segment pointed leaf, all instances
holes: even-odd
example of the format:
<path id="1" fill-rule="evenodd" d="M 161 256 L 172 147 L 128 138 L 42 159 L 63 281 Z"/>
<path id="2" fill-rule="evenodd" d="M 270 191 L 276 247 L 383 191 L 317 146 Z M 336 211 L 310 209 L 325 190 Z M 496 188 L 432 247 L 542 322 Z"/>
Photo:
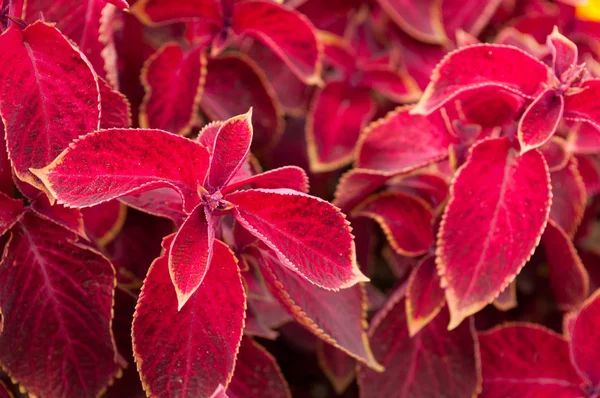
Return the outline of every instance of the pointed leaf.
<path id="1" fill-rule="evenodd" d="M 226 54 L 216 58 L 210 59 L 208 63 L 208 73 L 201 102 L 202 111 L 208 115 L 211 120 L 225 120 L 245 112 L 252 106 L 254 116 L 253 125 L 254 131 L 253 150 L 266 150 L 278 140 L 284 129 L 284 116 L 271 81 L 256 63 L 249 58 L 240 54 Z"/>
<path id="2" fill-rule="evenodd" d="M 342 395 L 354 380 L 356 375 L 355 371 L 356 365 L 356 361 L 341 350 L 330 344 L 320 341 L 317 347 L 317 357 L 319 365 L 321 369 L 332 385 L 338 395 Z"/>
<path id="3" fill-rule="evenodd" d="M 185 304 L 199 287 L 204 279 L 213 255 L 213 245 L 215 237 L 215 227 L 213 218 L 204 207 L 201 203 L 192 212 L 178 230 L 169 249 L 169 273 L 177 294 L 179 312 Z"/>
<path id="4" fill-rule="evenodd" d="M 308 147 L 308 153 L 311 171 L 320 172 L 335 170 L 351 162 L 354 157 L 354 148 L 362 130 L 375 114 L 376 110 L 376 105 L 370 94 L 368 89 L 351 87 L 346 81 L 332 81 L 316 94 L 310 108 L 306 124 L 306 139 Z"/>
<path id="5" fill-rule="evenodd" d="M 108 83 L 103 79 L 99 78 L 98 81 L 101 100 L 101 112 L 100 129 L 118 128 L 126 128 L 131 127 L 131 108 L 129 102 L 125 96 L 119 92 L 112 89 Z"/>
<path id="6" fill-rule="evenodd" d="M 406 294 L 406 314 L 409 333 L 411 337 L 415 336 L 418 332 L 436 317 L 445 304 L 445 299 L 444 292 L 440 285 L 440 279 L 437 273 L 434 256 L 429 255 L 424 257 L 413 271 L 409 279 Z"/>
<path id="7" fill-rule="evenodd" d="M 504 311 L 508 311 L 517 307 L 518 304 L 517 299 L 516 281 L 513 281 L 510 285 L 505 288 L 492 303 L 497 310 Z"/>
<path id="8" fill-rule="evenodd" d="M 202 47 L 196 47 L 186 51 L 179 45 L 175 43 L 167 43 L 145 62 L 141 75 L 141 80 L 146 92 L 140 111 L 140 127 L 161 129 L 181 135 L 187 135 L 196 121 L 198 109 L 207 72 L 207 60 Z"/>
<path id="9" fill-rule="evenodd" d="M 87 239 L 84 227 L 83 217 L 79 209 L 68 208 L 59 204 L 52 205 L 49 201 L 46 195 L 40 194 L 30 205 L 31 210 L 36 213 L 39 217 L 44 218 L 57 224 L 85 239 Z"/>
<path id="10" fill-rule="evenodd" d="M 238 222 L 251 233 L 261 240 L 276 253 L 282 264 L 309 281 L 323 288 L 333 290 L 349 287 L 367 278 L 359 271 L 356 261 L 354 242 L 344 215 L 337 208 L 325 201 L 311 196 L 287 189 L 270 190 L 264 189 L 252 189 L 228 194 L 226 199 L 237 206 L 234 214 Z"/>
<path id="11" fill-rule="evenodd" d="M 275 169 L 240 180 L 228 185 L 222 192 L 225 194 L 249 185 L 252 188 L 265 188 L 269 189 L 282 188 L 286 188 L 307 194 L 309 185 L 308 178 L 303 169 L 295 166 L 286 166 Z"/>
<path id="12" fill-rule="evenodd" d="M 320 82 L 321 65 L 319 44 L 315 32 L 315 28 L 305 16 L 296 11 L 274 3 L 261 0 L 253 0 L 251 1 L 242 1 L 236 4 L 233 10 L 232 21 L 232 27 L 235 32 L 242 35 L 254 37 L 262 42 L 278 55 L 299 78 L 307 84 L 314 84 Z"/>
<path id="13" fill-rule="evenodd" d="M 181 310 L 177 311 L 177 296 L 169 275 L 168 264 L 168 252 L 156 259 L 149 270 L 140 295 L 134 317 L 132 333 L 134 352 L 138 369 L 146 394 L 154 396 L 180 396 L 209 397 L 220 384 L 226 386 L 232 377 L 235 361 L 242 335 L 245 306 L 245 296 L 241 279 L 234 256 L 223 242 L 215 241 L 214 254 L 204 282 Z M 163 243 L 163 247 L 169 248 L 173 238 L 171 234 Z"/>
<path id="14" fill-rule="evenodd" d="M 215 138 L 214 144 L 212 148 L 210 170 L 207 184 L 214 192 L 223 189 L 244 163 L 248 155 L 253 135 L 253 129 L 251 121 L 252 115 L 252 108 L 246 114 L 240 115 L 227 120 L 221 125 Z"/>
<path id="15" fill-rule="evenodd" d="M 557 136 L 553 136 L 552 138 L 539 148 L 542 153 L 551 173 L 563 169 L 569 163 L 570 155 L 567 149 L 567 145 L 564 139 Z"/>
<path id="16" fill-rule="evenodd" d="M 558 29 L 555 25 L 552 34 L 547 37 L 547 44 L 552 54 L 552 65 L 556 76 L 560 79 L 567 70 L 572 66 L 576 65 L 578 58 L 578 50 L 576 45 L 566 37 L 559 33 Z"/>
<path id="17" fill-rule="evenodd" d="M 288 386 L 274 357 L 263 347 L 250 338 L 244 336 L 240 345 L 233 377 L 227 389 L 227 396 L 233 398 L 259 398 L 263 397 L 276 398 L 291 398 L 291 394 Z"/>
<path id="18" fill-rule="evenodd" d="M 598 354 L 600 351 L 600 340 L 598 337 L 600 318 L 600 291 L 596 291 L 585 303 L 578 313 L 573 325 L 571 333 L 571 355 L 575 367 L 583 378 L 592 386 L 596 389 L 600 386 L 600 369 L 598 365 Z"/>
<path id="19" fill-rule="evenodd" d="M 45 168 L 34 171 L 60 203 L 76 207 L 87 207 L 136 192 L 163 187 L 169 187 L 176 190 L 182 197 L 186 210 L 191 211 L 198 202 L 197 185 L 203 181 L 208 169 L 208 152 L 205 147 L 191 140 L 159 130 L 144 130 L 110 129 L 95 132 L 87 135 L 76 141 Z"/>
<path id="20" fill-rule="evenodd" d="M 357 154 L 356 167 L 385 171 L 407 172 L 445 158 L 448 154 L 448 147 L 453 141 L 441 117 L 437 115 L 428 117 L 410 114 L 411 107 L 399 107 L 384 118 L 376 121 L 367 126 L 360 138 L 357 148 Z"/>
<path id="21" fill-rule="evenodd" d="M 441 277 L 451 315 L 450 329 L 454 328 L 466 317 L 478 311 L 493 300 L 514 278 L 530 257 L 538 243 L 547 221 L 551 203 L 550 180 L 547 167 L 540 152 L 535 149 L 519 156 L 507 138 L 484 140 L 473 147 L 467 161 L 455 176 L 450 195 L 450 200 L 445 210 L 438 237 L 437 257 L 438 271 Z"/>
<path id="22" fill-rule="evenodd" d="M 344 212 L 349 213 L 372 193 L 376 191 L 395 176 L 394 174 L 366 169 L 354 168 L 341 177 L 334 196 L 333 204 L 338 207 Z"/>
<path id="23" fill-rule="evenodd" d="M 19 220 L 25 212 L 23 200 L 13 199 L 0 192 L 0 236 L 4 235 L 8 230 L 12 228 L 15 223 L 19 221 Z"/>
<path id="24" fill-rule="evenodd" d="M 366 299 L 362 286 L 356 286 L 336 292 L 327 291 L 307 282 L 283 266 L 271 251 L 261 250 L 258 256 L 260 266 L 266 283 L 271 292 L 286 310 L 296 321 L 318 337 L 372 368 L 381 370 L 380 365 L 374 360 L 364 328 L 366 315 Z"/>
<path id="25" fill-rule="evenodd" d="M 71 141 L 81 135 L 96 130 L 99 126 L 100 117 L 98 84 L 94 73 L 83 56 L 55 27 L 38 21 L 21 31 L 15 28 L 7 30 L 0 38 L 0 45 L 3 49 L 3 56 L 0 60 L 0 114 L 5 125 L 8 151 L 17 176 L 41 189 L 42 185 L 31 173 L 28 168 L 43 167 L 50 163 Z"/>
<path id="26" fill-rule="evenodd" d="M 568 398 L 574 398 L 582 395 L 578 385 L 582 382 L 570 362 L 568 343 L 564 338 L 545 328 L 531 324 L 515 324 L 502 326 L 478 334 L 481 357 L 481 365 L 483 380 L 483 388 L 480 396 L 484 398 L 502 398 L 510 396 L 521 397 L 537 397 L 552 396 Z"/>
<path id="27" fill-rule="evenodd" d="M 447 310 L 442 311 L 436 318 L 412 338 L 409 338 L 404 299 L 398 299 L 393 296 L 378 314 L 371 324 L 369 333 L 375 355 L 386 369 L 384 373 L 378 373 L 361 366 L 358 373 L 358 382 L 361 398 L 378 397 L 409 397 L 430 398 L 443 396 L 454 397 L 468 397 L 476 395 L 480 387 L 477 352 L 476 334 L 473 321 L 465 322 L 455 330 L 447 331 L 448 314 Z"/>
<path id="28" fill-rule="evenodd" d="M 548 141 L 556 131 L 562 118 L 564 106 L 564 97 L 556 92 L 554 89 L 548 89 L 539 95 L 529 106 L 519 122 L 518 132 L 518 136 L 521 147 L 521 154 L 533 149 L 539 147 Z"/>
<path id="29" fill-rule="evenodd" d="M 573 310 L 579 307 L 583 302 L 589 293 L 589 276 L 575 248 L 568 235 L 551 219 L 550 219 L 542 237 L 542 241 L 546 255 L 546 259 L 548 266 L 550 285 L 559 308 L 566 311 Z"/>
<path id="30" fill-rule="evenodd" d="M 431 210 L 425 202 L 416 197 L 400 193 L 383 192 L 372 196 L 359 207 L 352 215 L 357 216 L 369 217 L 377 222 L 383 230 L 392 248 L 400 254 L 408 256 L 415 256 L 423 254 L 430 248 L 434 241 L 432 224 L 433 220 L 433 215 Z"/>
<path id="31" fill-rule="evenodd" d="M 111 332 L 113 293 L 115 285 L 115 274 L 111 265 L 105 258 L 93 251 L 72 242 L 76 237 L 57 225 L 27 213 L 13 231 L 0 267 L 0 276 L 4 282 L 0 294 L 0 304 L 3 320 L 3 329 L 0 335 L 0 361 L 4 369 L 31 394 L 38 396 L 60 397 L 77 396 L 99 396 L 120 370 L 115 360 L 118 355 Z"/>
<path id="32" fill-rule="evenodd" d="M 141 211 L 155 216 L 167 218 L 171 220 L 177 225 L 181 225 L 187 216 L 183 209 L 181 196 L 175 191 L 169 188 L 159 188 L 148 191 L 140 192 L 121 197 L 119 201 L 129 206 Z"/>
<path id="33" fill-rule="evenodd" d="M 552 197 L 552 204 L 550 212 L 550 218 L 567 233 L 568 236 L 573 237 L 582 219 L 586 206 L 587 198 L 585 186 L 578 168 L 578 161 L 572 156 L 565 168 L 551 173 Z"/>
<path id="34" fill-rule="evenodd" d="M 378 0 L 381 6 L 398 26 L 415 39 L 428 43 L 441 43 L 447 40 L 447 39 L 441 19 L 442 5 L 443 2 L 439 0 L 428 0 L 415 2 L 404 0 Z"/>
<path id="35" fill-rule="evenodd" d="M 462 93 L 477 95 L 477 90 L 489 87 L 495 87 L 512 92 L 526 98 L 532 99 L 541 92 L 542 84 L 549 81 L 551 73 L 547 66 L 525 52 L 514 47 L 491 44 L 482 44 L 462 48 L 449 53 L 437 66 L 433 72 L 431 80 L 419 102 L 411 112 L 418 114 L 429 114 Z"/>

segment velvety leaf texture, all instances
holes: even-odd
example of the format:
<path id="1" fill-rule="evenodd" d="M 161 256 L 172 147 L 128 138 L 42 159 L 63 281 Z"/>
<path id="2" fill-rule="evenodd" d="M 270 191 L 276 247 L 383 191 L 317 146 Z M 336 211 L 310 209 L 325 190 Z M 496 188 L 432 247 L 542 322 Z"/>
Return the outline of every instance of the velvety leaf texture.
<path id="1" fill-rule="evenodd" d="M 136 192 L 162 187 L 169 187 L 174 189 L 181 195 L 187 209 L 191 210 L 199 201 L 196 191 L 198 182 L 202 182 L 207 172 L 209 158 L 207 149 L 196 142 L 159 130 L 146 130 L 108 129 L 89 134 L 76 141 L 59 156 L 54 162 L 43 169 L 34 171 L 44 182 L 46 186 L 58 201 L 69 206 L 87 207 Z M 136 145 L 132 145 L 132 141 L 136 141 Z M 84 169 L 81 164 L 88 165 Z"/>
<path id="2" fill-rule="evenodd" d="M 549 140 L 555 132 L 562 118 L 564 106 L 564 100 L 563 96 L 550 89 L 542 93 L 531 104 L 525 112 L 519 124 L 519 129 L 518 133 L 521 146 L 521 154 L 533 148 L 537 148 Z"/>
<path id="3" fill-rule="evenodd" d="M 29 168 L 43 167 L 50 163 L 71 141 L 81 135 L 98 129 L 100 120 L 99 91 L 97 80 L 89 64 L 78 50 L 53 26 L 40 22 L 36 22 L 22 30 L 12 28 L 0 37 L 0 44 L 4 54 L 0 62 L 0 113 L 5 127 L 9 155 L 18 177 L 39 187 L 43 185 L 30 173 Z"/>
<path id="4" fill-rule="evenodd" d="M 0 274 L 5 282 L 0 290 L 0 306 L 3 318 L 3 329 L 0 335 L 0 361 L 4 369 L 30 393 L 39 396 L 65 397 L 74 396 L 99 396 L 121 369 L 116 362 L 117 354 L 111 331 L 113 292 L 115 285 L 115 273 L 111 265 L 104 257 L 74 242 L 75 236 L 62 228 L 28 212 L 11 231 L 12 236 L 0 265 Z"/>
<path id="5" fill-rule="evenodd" d="M 390 396 L 399 397 L 439 397 L 442 390 L 446 396 L 459 397 L 475 396 L 479 390 L 479 383 L 476 335 L 472 319 L 451 331 L 445 330 L 449 318 L 447 310 L 442 311 L 433 321 L 412 338 L 409 337 L 405 308 L 405 301 L 392 296 L 386 305 L 377 315 L 371 325 L 369 333 L 375 356 L 387 370 L 383 374 L 361 367 L 358 373 L 358 383 L 361 397 L 365 398 Z"/>
<path id="6" fill-rule="evenodd" d="M 549 81 L 550 71 L 544 64 L 526 53 L 514 47 L 489 44 L 482 44 L 463 48 L 450 53 L 443 59 L 433 72 L 431 80 L 419 102 L 411 112 L 419 114 L 429 114 L 451 100 L 459 94 L 472 91 L 473 95 L 477 95 L 477 90 L 489 86 L 507 90 L 527 98 L 537 95 L 542 84 Z"/>
<path id="7" fill-rule="evenodd" d="M 479 310 L 492 301 L 513 279 L 531 255 L 538 243 L 547 221 L 551 202 L 549 172 L 540 151 L 530 151 L 520 156 L 506 138 L 483 140 L 474 146 L 468 160 L 455 177 L 451 189 L 450 200 L 444 214 L 438 237 L 437 250 L 437 263 L 451 314 L 450 328 L 456 327 L 463 319 Z"/>
<path id="8" fill-rule="evenodd" d="M 413 271 L 409 279 L 406 292 L 406 314 L 409 332 L 410 336 L 414 336 L 433 319 L 434 319 L 444 306 L 445 302 L 444 292 L 440 285 L 440 279 L 437 273 L 434 256 L 425 256 Z"/>
<path id="9" fill-rule="evenodd" d="M 586 302 L 579 311 L 571 332 L 571 353 L 575 367 L 583 378 L 587 381 L 588 386 L 596 390 L 600 387 L 600 370 L 598 364 L 598 353 L 600 349 L 600 340 L 598 339 L 600 304 L 600 291 L 596 291 Z"/>
<path id="10" fill-rule="evenodd" d="M 236 356 L 242 335 L 245 307 L 245 295 L 241 279 L 234 256 L 222 242 L 216 241 L 212 260 L 204 281 L 181 310 L 177 311 L 178 301 L 168 270 L 168 252 L 154 261 L 144 282 L 134 317 L 132 334 L 136 361 L 145 391 L 152 396 L 177 397 L 182 396 L 209 397 L 219 385 L 227 386 L 233 374 Z M 163 241 L 163 246 L 169 248 L 173 235 Z M 216 314 L 228 314 L 225 316 L 213 316 Z"/>
<path id="11" fill-rule="evenodd" d="M 564 338 L 542 327 L 529 324 L 515 324 L 513 325 L 501 326 L 478 335 L 481 355 L 481 365 L 483 380 L 483 388 L 480 396 L 487 398 L 514 396 L 533 397 L 555 396 L 576 398 L 582 395 L 579 386 L 581 381 L 570 361 L 568 343 Z"/>
<path id="12" fill-rule="evenodd" d="M 352 286 L 358 282 L 367 280 L 358 268 L 355 255 L 355 245 L 346 220 L 339 210 L 323 200 L 294 191 L 283 189 L 270 190 L 262 189 L 253 189 L 234 193 L 227 196 L 227 200 L 236 205 L 235 216 L 238 222 L 251 233 L 260 239 L 276 253 L 282 264 L 316 285 L 328 289 L 335 290 Z"/>

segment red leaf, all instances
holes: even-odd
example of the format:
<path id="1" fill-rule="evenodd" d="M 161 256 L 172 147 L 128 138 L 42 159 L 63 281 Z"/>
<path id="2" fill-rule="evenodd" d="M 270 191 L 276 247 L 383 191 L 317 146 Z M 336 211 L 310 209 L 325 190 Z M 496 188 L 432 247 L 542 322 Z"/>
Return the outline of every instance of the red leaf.
<path id="1" fill-rule="evenodd" d="M 396 24 L 415 39 L 428 43 L 441 43 L 447 40 L 443 25 L 441 20 L 442 2 L 435 0 L 428 0 L 415 2 L 404 0 L 378 0 L 381 7 L 386 11 Z"/>
<path id="2" fill-rule="evenodd" d="M 600 161 L 594 157 L 588 156 L 576 156 L 577 161 L 578 171 L 584 184 L 585 190 L 589 198 L 600 192 Z"/>
<path id="3" fill-rule="evenodd" d="M 169 188 L 159 188 L 148 191 L 131 194 L 122 197 L 118 200 L 126 205 L 155 216 L 167 218 L 171 220 L 177 225 L 181 225 L 188 215 L 184 212 L 181 196 L 175 191 Z"/>
<path id="4" fill-rule="evenodd" d="M 101 21 L 103 14 L 107 12 L 108 7 L 105 0 L 96 0 L 71 2 L 67 0 L 27 0 L 24 19 L 30 23 L 40 19 L 46 22 L 53 23 L 60 32 L 74 42 L 89 61 L 97 74 L 103 78 L 107 78 L 107 71 L 113 67 L 103 55 L 107 44 L 103 35 Z"/>
<path id="5" fill-rule="evenodd" d="M 156 53 L 145 62 L 141 75 L 141 81 L 145 88 L 146 94 L 140 109 L 140 128 L 157 128 L 181 135 L 187 135 L 196 121 L 198 109 L 207 72 L 207 61 L 202 48 L 197 47 L 185 52 L 177 43 L 168 43 L 160 48 Z"/>
<path id="6" fill-rule="evenodd" d="M 93 207 L 81 209 L 86 233 L 86 235 L 96 242 L 98 246 L 103 247 L 114 239 L 124 225 L 128 207 L 116 200 L 112 200 Z"/>
<path id="7" fill-rule="evenodd" d="M 589 294 L 589 277 L 585 268 L 569 236 L 551 218 L 542 236 L 542 241 L 546 255 L 546 259 L 548 266 L 550 285 L 559 308 L 566 311 L 573 310 L 579 307 Z"/>
<path id="8" fill-rule="evenodd" d="M 465 32 L 473 36 L 477 37 L 486 26 L 502 2 L 502 0 L 487 0 L 483 1 L 479 0 L 446 0 L 442 2 L 442 18 L 446 32 L 453 39 L 457 36 L 459 32 Z"/>
<path id="9" fill-rule="evenodd" d="M 7 231 L 13 227 L 15 223 L 17 223 L 24 213 L 25 212 L 23 200 L 13 199 L 4 194 L 0 192 L 0 236 L 4 235 Z"/>
<path id="10" fill-rule="evenodd" d="M 129 5 L 127 1 L 123 0 L 105 0 L 106 2 L 114 5 L 121 10 L 127 10 L 129 7 Z"/>
<path id="11" fill-rule="evenodd" d="M 80 211 L 81 210 L 68 208 L 58 204 L 52 205 L 45 194 L 39 194 L 35 200 L 31 202 L 30 207 L 32 211 L 36 213 L 40 217 L 46 219 L 55 223 L 72 232 L 85 239 L 89 239 L 88 238 L 85 232 L 83 216 Z"/>
<path id="12" fill-rule="evenodd" d="M 302 168 L 294 166 L 286 166 L 271 170 L 266 172 L 243 179 L 234 182 L 228 185 L 221 193 L 225 194 L 246 186 L 253 188 L 265 188 L 270 189 L 285 188 L 304 193 L 307 193 L 309 189 L 308 177 Z"/>
<path id="13" fill-rule="evenodd" d="M 215 222 L 205 206 L 200 203 L 192 212 L 180 227 L 169 249 L 169 273 L 177 294 L 178 310 L 179 312 L 185 304 L 200 286 L 206 275 L 213 253 L 213 245 L 215 237 Z"/>
<path id="14" fill-rule="evenodd" d="M 334 197 L 333 204 L 338 207 L 344 212 L 349 213 L 369 195 L 374 192 L 392 178 L 394 177 L 394 174 L 365 169 L 355 168 L 344 174 L 340 179 Z"/>
<path id="15" fill-rule="evenodd" d="M 427 117 L 409 114 L 411 107 L 399 107 L 384 118 L 371 123 L 363 132 L 357 146 L 357 154 L 356 167 L 385 171 L 406 172 L 440 160 L 448 156 L 448 147 L 453 141 L 442 119 L 439 115 Z"/>
<path id="16" fill-rule="evenodd" d="M 587 200 L 586 189 L 578 169 L 578 161 L 572 156 L 565 168 L 551 173 L 552 197 L 552 204 L 549 217 L 571 237 L 573 237 L 582 219 L 585 209 Z"/>
<path id="17" fill-rule="evenodd" d="M 392 101 L 402 103 L 414 102 L 418 100 L 422 93 L 414 80 L 405 72 L 398 72 L 390 70 L 388 66 L 383 66 L 376 65 L 366 67 L 361 71 L 362 77 L 359 84 L 361 86 L 367 87 L 382 95 Z"/>
<path id="18" fill-rule="evenodd" d="M 537 148 L 547 142 L 556 131 L 562 118 L 564 106 L 564 97 L 556 92 L 554 89 L 548 89 L 539 95 L 529 106 L 519 122 L 518 132 L 518 136 L 521 147 L 521 153 L 524 153 L 532 149 Z"/>
<path id="19" fill-rule="evenodd" d="M 209 397 L 220 384 L 226 386 L 232 377 L 235 361 L 242 335 L 244 321 L 245 297 L 240 274 L 234 257 L 225 244 L 216 240 L 212 260 L 202 284 L 181 310 L 177 311 L 177 297 L 168 270 L 168 252 L 154 261 L 144 282 L 134 317 L 132 333 L 136 361 L 146 393 L 153 396 L 182 396 Z M 163 240 L 163 247 L 170 247 L 173 234 Z"/>
<path id="20" fill-rule="evenodd" d="M 541 397 L 552 396 L 556 397 L 573 398 L 581 396 L 579 385 L 581 381 L 570 361 L 568 343 L 563 337 L 543 327 L 531 324 L 513 324 L 505 326 L 501 326 L 478 334 L 479 340 L 483 381 L 483 388 L 480 398 L 502 398 L 510 396 L 521 397 Z"/>
<path id="21" fill-rule="evenodd" d="M 573 325 L 571 332 L 571 355 L 575 367 L 583 379 L 587 381 L 589 385 L 597 390 L 600 385 L 600 368 L 598 365 L 598 352 L 600 352 L 600 340 L 598 337 L 600 315 L 600 290 L 597 290 L 585 303 L 579 311 Z"/>
<path id="22" fill-rule="evenodd" d="M 320 341 L 317 347 L 317 358 L 320 367 L 338 395 L 342 395 L 348 388 L 354 379 L 355 375 L 356 361 L 341 350 L 330 344 Z"/>
<path id="23" fill-rule="evenodd" d="M 259 398 L 263 397 L 276 398 L 291 398 L 291 394 L 288 386 L 274 357 L 263 347 L 248 337 L 244 337 L 241 342 L 235 366 L 235 370 L 230 384 L 227 389 L 227 396 L 233 398 Z"/>
<path id="24" fill-rule="evenodd" d="M 211 162 L 207 185 L 213 191 L 218 191 L 225 187 L 227 184 L 243 165 L 249 153 L 250 145 L 252 141 L 253 129 L 251 122 L 252 114 L 252 108 L 246 114 L 234 117 L 224 122 L 220 127 L 216 135 L 211 155 Z"/>
<path id="25" fill-rule="evenodd" d="M 103 79 L 99 78 L 98 81 L 101 100 L 101 110 L 100 129 L 118 128 L 126 128 L 131 127 L 131 108 L 129 102 L 125 96 L 119 92 L 112 89 L 108 83 Z"/>
<path id="26" fill-rule="evenodd" d="M 207 23 L 216 24 L 220 24 L 223 18 L 221 0 L 185 0 L 174 3 L 170 0 L 138 0 L 133 6 L 130 11 L 145 24 L 152 25 L 159 23 L 187 20 L 194 18 L 205 19 Z"/>
<path id="27" fill-rule="evenodd" d="M 569 129 L 568 138 L 567 137 L 568 143 L 567 144 L 570 152 L 581 154 L 594 154 L 600 152 L 600 131 L 597 126 L 583 122 L 579 122 Z"/>
<path id="28" fill-rule="evenodd" d="M 406 293 L 406 315 L 409 334 L 412 338 L 424 327 L 436 317 L 445 304 L 445 299 L 444 292 L 440 285 L 440 279 L 436 270 L 435 257 L 428 255 L 423 258 L 412 272 L 408 282 Z"/>
<path id="29" fill-rule="evenodd" d="M 44 186 L 30 173 L 29 168 L 43 167 L 50 163 L 71 141 L 80 135 L 96 130 L 100 122 L 99 101 L 99 90 L 95 75 L 81 53 L 54 27 L 41 22 L 36 22 L 22 30 L 11 28 L 0 37 L 0 46 L 3 50 L 3 55 L 0 61 L 0 113 L 5 124 L 7 142 L 9 154 L 18 177 L 39 188 Z"/>
<path id="30" fill-rule="evenodd" d="M 296 321 L 318 337 L 372 368 L 382 370 L 380 365 L 374 360 L 364 328 L 366 315 L 366 298 L 361 286 L 356 286 L 336 292 L 327 291 L 309 283 L 281 265 L 277 258 L 269 251 L 261 250 L 259 256 L 261 269 L 266 283 L 271 292 Z"/>
<path id="31" fill-rule="evenodd" d="M 262 42 L 278 55 L 299 78 L 307 84 L 315 84 L 320 82 L 321 64 L 321 54 L 314 27 L 306 17 L 298 12 L 271 2 L 259 0 L 237 2 L 233 10 L 232 21 L 232 28 L 237 34 L 254 37 Z"/>
<path id="32" fill-rule="evenodd" d="M 0 117 L 0 192 L 12 197 L 14 190 L 14 185 L 12 177 L 12 168 L 10 160 L 8 154 L 7 147 L 5 139 L 5 130 L 4 125 Z"/>
<path id="33" fill-rule="evenodd" d="M 532 100 L 541 90 L 542 84 L 550 81 L 551 71 L 542 63 L 535 58 L 514 47 L 490 44 L 482 44 L 467 47 L 451 52 L 441 61 L 433 72 L 431 80 L 419 102 L 411 112 L 417 114 L 429 114 L 462 93 L 477 95 L 477 90 L 495 86 L 500 90 L 506 90 Z"/>
<path id="34" fill-rule="evenodd" d="M 425 202 L 416 197 L 400 193 L 383 192 L 372 196 L 359 207 L 352 215 L 368 217 L 376 221 L 383 230 L 392 248 L 400 254 L 408 256 L 417 256 L 425 253 L 433 243 L 433 232 L 432 228 L 433 216 L 431 209 Z"/>
<path id="35" fill-rule="evenodd" d="M 552 33 L 547 38 L 547 45 L 552 54 L 552 65 L 555 73 L 558 78 L 561 79 L 564 73 L 571 67 L 577 63 L 578 59 L 578 50 L 576 45 L 566 37 L 559 33 L 558 27 L 554 26 Z"/>
<path id="36" fill-rule="evenodd" d="M 58 202 L 70 206 L 87 207 L 140 191 L 166 187 L 174 189 L 182 196 L 186 210 L 191 211 L 199 201 L 197 190 L 198 183 L 203 181 L 208 169 L 208 152 L 205 147 L 191 140 L 159 130 L 125 129 L 111 129 L 98 131 L 87 135 L 76 141 L 45 168 L 32 170 L 44 183 Z"/>
<path id="37" fill-rule="evenodd" d="M 367 279 L 359 270 L 356 262 L 354 242 L 344 215 L 332 205 L 321 199 L 286 189 L 271 190 L 261 189 L 252 189 L 228 194 L 225 199 L 236 205 L 234 216 L 240 224 L 263 242 L 276 253 L 282 264 L 304 278 L 320 287 L 331 290 L 346 288 Z"/>
<path id="38" fill-rule="evenodd" d="M 306 129 L 306 137 L 310 167 L 313 172 L 321 172 L 334 170 L 346 165 L 354 159 L 354 148 L 362 130 L 375 114 L 376 105 L 370 94 L 369 90 L 365 88 L 356 88 L 343 81 L 334 81 L 329 83 L 321 90 L 316 93 L 307 116 Z"/>
<path id="39" fill-rule="evenodd" d="M 477 352 L 476 334 L 472 319 L 462 324 L 455 330 L 447 331 L 448 315 L 447 310 L 442 311 L 436 318 L 412 338 L 409 337 L 404 299 L 393 296 L 386 305 L 376 316 L 372 322 L 369 332 L 375 356 L 387 370 L 383 373 L 377 373 L 361 366 L 358 373 L 358 383 L 361 397 L 409 397 L 430 398 L 443 396 L 460 397 L 475 396 L 480 389 L 479 363 Z"/>
<path id="40" fill-rule="evenodd" d="M 400 192 L 417 197 L 423 200 L 436 212 L 438 207 L 443 204 L 448 194 L 448 183 L 444 177 L 436 173 L 415 172 L 414 174 L 405 176 L 392 180 L 388 183 L 387 190 L 394 192 Z"/>
<path id="41" fill-rule="evenodd" d="M 574 94 L 565 96 L 565 105 L 564 118 L 571 121 L 579 121 L 588 123 L 598 129 L 600 129 L 600 108 L 596 100 L 600 94 L 600 79 L 593 79 L 585 82 L 580 86 L 583 90 Z"/>
<path id="42" fill-rule="evenodd" d="M 0 335 L 0 360 L 4 369 L 30 393 L 39 396 L 59 397 L 66 396 L 99 396 L 120 371 L 116 362 L 117 354 L 111 331 L 113 293 L 115 285 L 115 273 L 110 263 L 99 254 L 73 242 L 76 237 L 53 223 L 27 213 L 12 231 L 12 236 L 0 265 L 0 275 L 4 281 L 0 294 L 0 304 L 3 320 L 3 329 Z"/>
<path id="43" fill-rule="evenodd" d="M 563 169 L 569 163 L 570 155 L 567 149 L 567 145 L 564 139 L 557 136 L 553 136 L 552 138 L 539 148 L 542 153 L 551 173 Z"/>
<path id="44" fill-rule="evenodd" d="M 243 113 L 252 107 L 254 117 L 253 124 L 254 132 L 253 149 L 265 150 L 275 143 L 282 134 L 284 127 L 284 115 L 271 82 L 257 64 L 249 58 L 240 54 L 226 54 L 216 58 L 212 58 L 208 63 L 208 73 L 201 102 L 202 111 L 208 115 L 211 120 L 225 120 Z"/>
<path id="45" fill-rule="evenodd" d="M 541 153 L 535 149 L 519 156 L 507 138 L 484 140 L 473 147 L 467 161 L 455 176 L 448 205 L 445 210 L 438 237 L 437 259 L 438 271 L 445 289 L 451 315 L 450 329 L 456 327 L 464 318 L 475 313 L 491 302 L 512 281 L 531 255 L 538 243 L 547 221 L 551 203 L 550 180 L 548 170 Z"/>

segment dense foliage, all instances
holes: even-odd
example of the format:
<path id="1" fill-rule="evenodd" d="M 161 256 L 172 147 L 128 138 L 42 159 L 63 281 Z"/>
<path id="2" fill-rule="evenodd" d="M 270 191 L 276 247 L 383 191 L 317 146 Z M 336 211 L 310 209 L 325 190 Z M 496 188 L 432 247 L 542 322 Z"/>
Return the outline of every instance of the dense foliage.
<path id="1" fill-rule="evenodd" d="M 600 397 L 600 23 L 600 4 L 571 0 L 167 0 L 0 0 L 0 313 L 0 396 L 79 397 L 357 397 Z"/>

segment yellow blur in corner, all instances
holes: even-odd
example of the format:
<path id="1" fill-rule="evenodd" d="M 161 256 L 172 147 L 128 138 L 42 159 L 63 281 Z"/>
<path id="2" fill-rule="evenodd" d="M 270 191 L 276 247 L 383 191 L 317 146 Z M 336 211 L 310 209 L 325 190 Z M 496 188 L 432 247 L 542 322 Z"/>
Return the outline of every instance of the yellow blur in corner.
<path id="1" fill-rule="evenodd" d="M 576 6 L 576 16 L 581 19 L 593 21 L 600 21 L 600 0 L 588 0 L 586 4 Z"/>

